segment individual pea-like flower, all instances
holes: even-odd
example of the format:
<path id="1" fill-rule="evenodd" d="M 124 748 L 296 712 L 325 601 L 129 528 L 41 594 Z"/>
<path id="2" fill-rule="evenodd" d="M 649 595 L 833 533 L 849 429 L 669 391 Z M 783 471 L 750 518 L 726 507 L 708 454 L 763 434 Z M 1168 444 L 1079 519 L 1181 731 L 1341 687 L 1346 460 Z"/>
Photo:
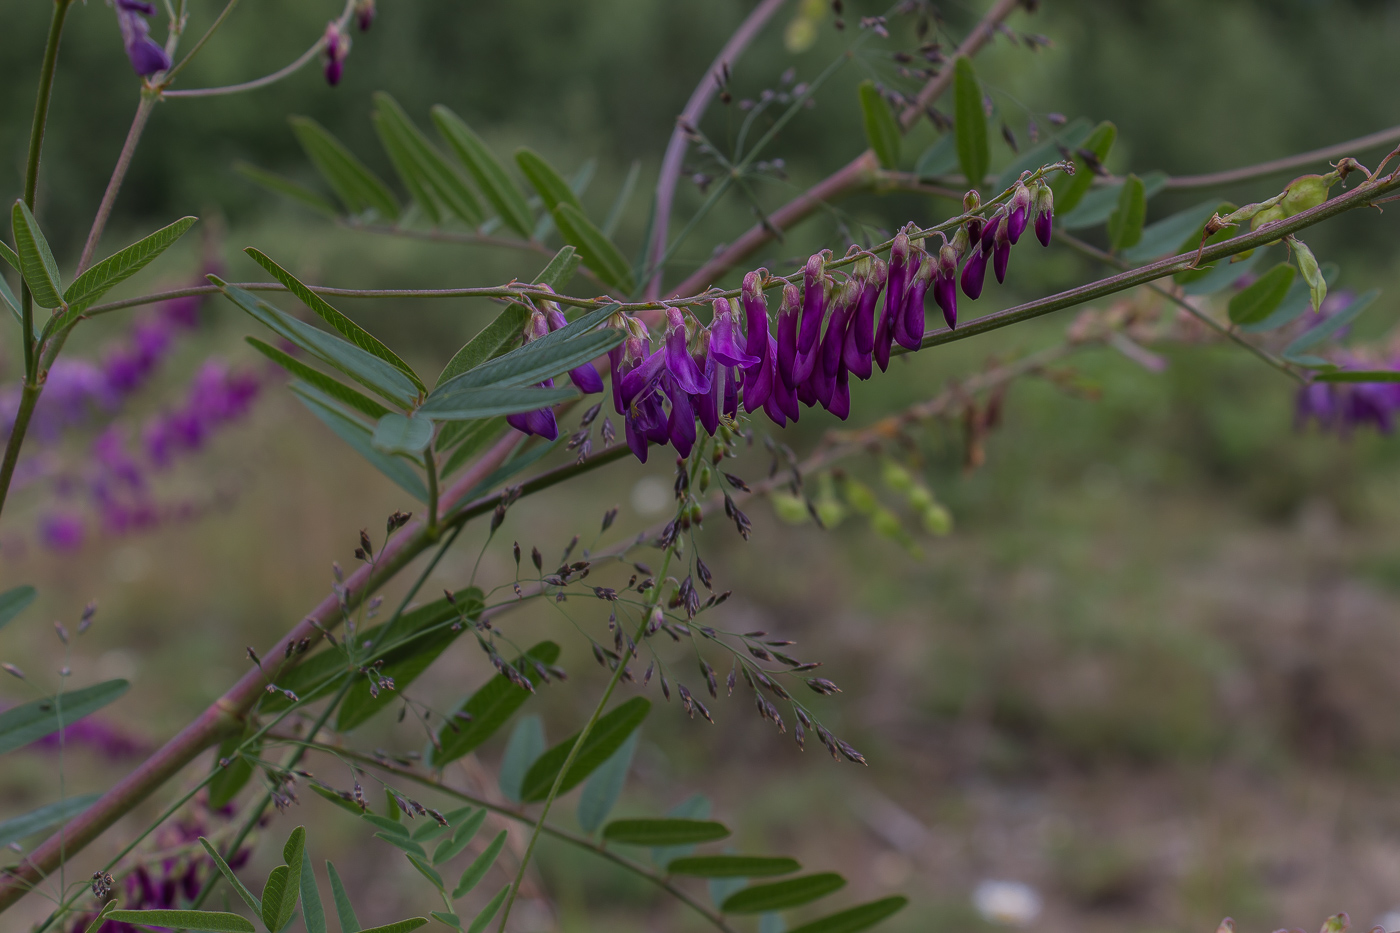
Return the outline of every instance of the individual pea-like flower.
<path id="1" fill-rule="evenodd" d="M 800 385 L 810 376 L 816 363 L 818 343 L 827 308 L 827 288 L 828 278 L 825 272 L 825 263 L 830 254 L 830 250 L 823 250 L 810 257 L 804 271 L 804 291 L 800 325 L 796 337 L 796 352 L 792 370 L 792 386 Z"/>
<path id="2" fill-rule="evenodd" d="M 880 259 L 867 257 L 856 262 L 854 275 L 862 284 L 860 295 L 852 312 L 842 347 L 842 362 L 848 371 L 864 381 L 872 375 L 872 356 L 875 344 L 875 321 L 876 307 L 880 293 L 884 289 L 888 272 L 888 265 Z"/>
<path id="3" fill-rule="evenodd" d="M 1008 265 L 1012 242 L 1010 234 L 1011 226 L 1009 222 L 999 225 L 995 233 L 992 254 L 994 272 L 998 283 L 1004 283 Z M 986 238 L 984 233 L 984 243 Z"/>
<path id="4" fill-rule="evenodd" d="M 158 12 L 155 4 L 144 0 L 114 0 L 114 5 L 127 56 L 135 72 L 144 77 L 170 69 L 172 60 L 163 47 L 149 36 L 149 24 L 146 18 Z"/>
<path id="5" fill-rule="evenodd" d="M 896 322 L 902 314 L 906 285 L 910 276 L 911 245 L 907 233 L 901 231 L 894 239 L 891 249 L 887 278 L 885 303 L 876 328 L 873 349 L 874 360 L 883 372 L 887 370 L 893 342 Z"/>
<path id="6" fill-rule="evenodd" d="M 743 397 L 745 410 L 751 412 L 764 405 L 771 393 L 775 375 L 776 363 L 770 350 L 772 339 L 769 329 L 768 313 L 766 297 L 762 289 L 762 282 L 767 270 L 761 269 L 746 274 L 741 291 L 741 302 L 745 316 L 746 330 L 745 353 L 756 361 L 745 368 L 743 375 Z"/>
<path id="7" fill-rule="evenodd" d="M 41 543 L 51 550 L 69 552 L 82 548 L 86 535 L 86 524 L 81 515 L 66 510 L 51 512 L 41 517 L 38 527 L 38 536 Z"/>
<path id="8" fill-rule="evenodd" d="M 338 24 L 333 21 L 327 24 L 323 39 L 323 51 L 325 60 L 324 73 L 329 85 L 334 86 L 338 84 L 343 74 L 344 62 L 348 56 L 351 44 L 349 36 L 344 33 Z"/>
<path id="9" fill-rule="evenodd" d="M 988 255 L 979 242 L 972 250 L 964 265 L 960 277 L 960 284 L 963 292 L 971 301 L 979 298 L 983 289 Z"/>
<path id="10" fill-rule="evenodd" d="M 507 423 L 519 431 L 527 435 L 537 435 L 551 441 L 558 437 L 557 419 L 551 407 L 531 411 L 511 414 L 506 416 Z M 546 313 L 534 310 L 528 317 L 524 330 L 524 343 L 526 344 L 547 334 L 552 330 Z M 537 385 L 543 388 L 553 388 L 553 379 L 547 379 Z"/>
<path id="11" fill-rule="evenodd" d="M 1032 203 L 1032 196 L 1030 190 L 1022 183 L 1018 182 L 1015 188 L 1007 209 L 1006 235 L 1011 245 L 1017 243 L 1029 222 Z"/>
<path id="12" fill-rule="evenodd" d="M 954 244 L 944 244 L 940 249 L 937 262 L 938 267 L 933 286 L 935 301 L 942 311 L 947 326 L 951 329 L 955 328 L 957 320 L 957 287 L 958 251 Z"/>
<path id="13" fill-rule="evenodd" d="M 904 300 L 902 312 L 896 318 L 894 329 L 895 341 L 906 350 L 913 351 L 919 349 L 925 328 L 924 301 L 938 268 L 938 263 L 918 245 L 911 254 L 911 267 L 918 263 Z"/>
<path id="14" fill-rule="evenodd" d="M 373 23 L 376 16 L 376 7 L 375 0 L 357 0 L 354 7 L 354 16 L 358 29 L 362 32 L 368 31 Z"/>
<path id="15" fill-rule="evenodd" d="M 1043 246 L 1049 247 L 1052 233 L 1053 215 L 1053 193 L 1049 185 L 1042 183 L 1036 188 L 1034 203 L 1036 236 Z"/>

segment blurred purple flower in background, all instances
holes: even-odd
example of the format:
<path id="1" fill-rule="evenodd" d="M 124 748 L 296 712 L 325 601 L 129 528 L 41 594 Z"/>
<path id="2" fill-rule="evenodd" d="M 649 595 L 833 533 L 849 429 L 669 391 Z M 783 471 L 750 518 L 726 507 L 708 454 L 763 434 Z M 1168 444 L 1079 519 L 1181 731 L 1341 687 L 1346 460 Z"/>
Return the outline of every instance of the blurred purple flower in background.
<path id="1" fill-rule="evenodd" d="M 115 0 L 114 4 L 126 52 L 135 72 L 143 77 L 169 69 L 173 62 L 162 46 L 149 37 L 149 25 L 145 17 L 154 15 L 157 11 L 155 4 L 141 0 Z"/>

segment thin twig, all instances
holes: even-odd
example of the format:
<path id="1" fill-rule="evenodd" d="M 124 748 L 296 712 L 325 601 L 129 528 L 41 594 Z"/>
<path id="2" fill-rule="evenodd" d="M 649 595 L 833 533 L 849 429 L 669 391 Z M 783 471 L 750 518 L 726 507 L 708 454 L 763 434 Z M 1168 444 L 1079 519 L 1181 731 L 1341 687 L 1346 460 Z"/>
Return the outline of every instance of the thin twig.
<path id="1" fill-rule="evenodd" d="M 318 40 L 298 58 L 283 68 L 271 74 L 239 84 L 206 88 L 167 90 L 161 92 L 164 98 L 195 98 L 228 95 L 253 90 L 273 84 L 295 73 L 316 57 L 324 47 L 324 36 Z"/>
<path id="2" fill-rule="evenodd" d="M 98 242 L 102 235 L 146 124 L 157 100 L 153 94 L 143 90 L 136 112 L 85 243 L 75 274 L 80 275 L 89 267 Z"/>

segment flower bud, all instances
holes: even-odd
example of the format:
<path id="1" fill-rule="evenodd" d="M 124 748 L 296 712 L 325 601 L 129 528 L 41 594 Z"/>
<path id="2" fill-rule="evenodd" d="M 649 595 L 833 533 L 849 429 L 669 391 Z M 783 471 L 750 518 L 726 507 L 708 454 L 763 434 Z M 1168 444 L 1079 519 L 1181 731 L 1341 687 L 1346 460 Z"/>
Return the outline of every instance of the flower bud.
<path id="1" fill-rule="evenodd" d="M 358 29 L 362 32 L 368 31 L 376 17 L 376 7 L 375 0 L 357 0 L 354 9 L 354 15 Z"/>
<path id="2" fill-rule="evenodd" d="M 1016 243 L 1028 224 L 1032 199 L 1030 191 L 1024 184 L 1018 183 L 1014 191 L 1008 206 L 1007 237 L 1011 245 Z"/>
<path id="3" fill-rule="evenodd" d="M 351 43 L 348 35 L 344 34 L 336 23 L 332 21 L 327 25 L 323 40 L 323 49 L 325 57 L 324 75 L 329 85 L 334 86 L 338 84 L 343 74 L 343 63 L 349 52 Z"/>
<path id="4" fill-rule="evenodd" d="M 1045 246 L 1049 246 L 1052 232 L 1053 212 L 1053 193 L 1051 187 L 1042 183 L 1037 186 L 1034 199 L 1035 221 L 1035 229 L 1038 240 Z"/>
<path id="5" fill-rule="evenodd" d="M 969 299 L 976 300 L 982 292 L 986 269 L 987 253 L 979 244 L 969 256 L 963 267 L 960 279 L 961 287 L 964 293 Z"/>

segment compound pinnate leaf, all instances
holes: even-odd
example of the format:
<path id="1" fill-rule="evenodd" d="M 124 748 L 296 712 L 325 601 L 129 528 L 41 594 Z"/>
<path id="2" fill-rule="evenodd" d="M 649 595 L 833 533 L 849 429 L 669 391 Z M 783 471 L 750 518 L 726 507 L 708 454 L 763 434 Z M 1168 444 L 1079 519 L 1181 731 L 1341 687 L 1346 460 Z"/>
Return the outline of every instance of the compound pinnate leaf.
<path id="1" fill-rule="evenodd" d="M 0 258 L 16 271 L 20 271 L 20 261 L 18 256 L 13 249 L 0 239 Z"/>
<path id="2" fill-rule="evenodd" d="M 993 183 L 993 190 L 1000 192 L 1012 186 L 1024 171 L 1039 169 L 1044 165 L 1058 161 L 1063 157 L 1060 151 L 1061 147 L 1072 151 L 1078 147 L 1088 135 L 1093 126 L 1087 118 L 1078 117 L 1056 131 L 1054 135 L 1022 154 L 1005 167 Z"/>
<path id="3" fill-rule="evenodd" d="M 433 767 L 438 768 L 473 751 L 499 730 L 531 695 L 503 675 L 497 674 L 462 703 L 457 711 L 467 715 L 466 721 L 452 720 L 452 725 L 445 725 L 438 733 L 438 748 L 434 749 L 431 762 Z M 543 680 L 533 662 L 546 666 L 555 663 L 560 653 L 559 645 L 550 641 L 544 641 L 533 646 L 511 664 L 535 686 Z"/>
<path id="4" fill-rule="evenodd" d="M 114 701 L 123 695 L 130 685 L 127 680 L 115 679 L 62 694 L 58 698 L 48 697 L 11 708 L 0 714 L 0 753 L 8 752 L 54 733 Z"/>
<path id="5" fill-rule="evenodd" d="M 1232 323 L 1239 325 L 1256 323 L 1265 319 L 1282 303 L 1293 282 L 1296 273 L 1293 267 L 1285 263 L 1280 263 L 1260 276 L 1255 281 L 1232 297 L 1228 304 L 1228 314 Z"/>
<path id="6" fill-rule="evenodd" d="M 572 276 L 582 261 L 575 247 L 567 245 L 560 249 L 534 280 L 532 284 L 545 284 L 556 290 L 560 290 Z"/>
<path id="7" fill-rule="evenodd" d="M 497 835 L 463 872 L 452 894 L 453 899 L 457 899 L 469 893 L 481 880 L 494 863 L 506 841 L 507 835 L 506 831 L 502 830 Z"/>
<path id="8" fill-rule="evenodd" d="M 415 869 L 431 883 L 441 891 L 446 889 L 441 875 L 425 861 L 426 855 L 421 857 L 410 854 L 406 856 Z"/>
<path id="9" fill-rule="evenodd" d="M 905 907 L 909 901 L 905 896 L 896 895 L 860 905 L 828 916 L 817 919 L 793 929 L 790 933 L 859 933 L 880 923 Z"/>
<path id="10" fill-rule="evenodd" d="M 208 801 L 211 809 L 220 809 L 227 805 L 247 783 L 253 774 L 253 759 L 257 756 L 261 743 L 256 740 L 246 755 L 237 753 L 238 748 L 254 734 L 251 728 L 247 732 L 231 736 L 223 741 L 218 748 L 213 767 L 214 774 L 208 785 Z M 227 759 L 228 765 L 220 764 Z"/>
<path id="11" fill-rule="evenodd" d="M 108 922 L 135 924 L 150 927 L 174 928 L 212 933 L 255 933 L 255 928 L 251 922 L 237 914 L 213 911 L 183 910 L 112 910 L 105 915 Z"/>
<path id="12" fill-rule="evenodd" d="M 954 85 L 955 113 L 955 131 L 959 162 L 969 185 L 978 189 L 983 184 L 989 164 L 989 141 L 982 89 L 970 59 L 961 56 L 955 64 Z"/>
<path id="13" fill-rule="evenodd" d="M 543 388 L 518 386 L 510 387 L 465 388 L 428 401 L 417 410 L 424 421 L 471 421 L 547 408 L 578 397 L 578 392 L 569 387 Z"/>
<path id="14" fill-rule="evenodd" d="M 630 264 L 603 231 L 586 217 L 582 210 L 567 202 L 561 202 L 553 211 L 554 219 L 565 241 L 577 247 L 585 265 L 596 274 L 603 283 L 628 295 L 636 288 Z"/>
<path id="15" fill-rule="evenodd" d="M 728 897 L 721 906 L 721 910 L 726 913 L 748 914 L 787 909 L 805 904 L 835 892 L 845 885 L 846 881 L 841 875 L 831 872 L 802 876 L 786 880 L 748 887 Z"/>
<path id="16" fill-rule="evenodd" d="M 473 180 L 505 224 L 523 237 L 529 238 L 533 219 L 523 194 L 479 136 L 456 114 L 442 104 L 432 107 L 431 117 L 439 133 L 452 149 L 467 169 Z"/>
<path id="17" fill-rule="evenodd" d="M 512 303 L 457 352 L 443 370 L 438 379 L 439 387 L 453 378 L 478 366 L 499 355 L 520 339 L 530 311 L 522 305 Z M 572 254 L 574 247 L 566 247 Z"/>
<path id="18" fill-rule="evenodd" d="M 705 820 L 666 818 L 652 819 L 629 819 L 612 821 L 603 828 L 603 839 L 614 843 L 652 847 L 686 845 L 714 841 L 728 837 L 731 831 L 720 822 Z"/>
<path id="19" fill-rule="evenodd" d="M 350 213 L 355 214 L 372 209 L 385 220 L 392 221 L 398 217 L 398 205 L 388 187 L 376 176 L 334 136 L 317 122 L 307 117 L 293 116 L 290 121 L 296 136 L 313 164 L 331 187 Z"/>
<path id="20" fill-rule="evenodd" d="M 518 804 L 522 802 L 521 791 L 527 771 L 545 750 L 545 739 L 542 720 L 538 715 L 530 715 L 519 720 L 509 736 L 499 769 L 498 786 L 504 796 L 512 802 Z"/>
<path id="21" fill-rule="evenodd" d="M 391 96 L 378 91 L 375 95 L 376 108 L 374 122 L 407 185 L 410 176 L 432 196 L 419 200 L 436 223 L 437 216 L 433 198 L 467 224 L 474 226 L 482 222 L 483 217 L 480 204 L 475 195 L 442 154 L 426 137 Z M 402 153 L 394 158 L 395 147 Z M 400 168 L 400 160 L 407 164 Z"/>
<path id="22" fill-rule="evenodd" d="M 553 214 L 561 203 L 570 205 L 582 214 L 582 206 L 576 193 L 567 181 L 540 156 L 531 149 L 523 148 L 516 151 L 516 163 L 541 198 L 548 212 Z"/>
<path id="23" fill-rule="evenodd" d="M 562 329 L 485 363 L 440 384 L 430 393 L 422 408 L 425 413 L 437 410 L 449 410 L 449 398 L 458 393 L 492 386 L 501 387 L 529 386 L 560 375 L 599 356 L 625 339 L 625 334 L 621 329 L 609 327 L 568 339 L 548 340 L 555 334 L 565 333 Z"/>
<path id="24" fill-rule="evenodd" d="M 612 756 L 635 731 L 649 714 L 651 703 L 644 698 L 636 697 L 621 704 L 597 720 L 559 784 L 558 793 L 565 793 L 579 784 Z M 531 766 L 522 784 L 521 797 L 524 802 L 541 801 L 549 795 L 578 738 L 577 733 L 544 753 Z"/>
<path id="25" fill-rule="evenodd" d="M 62 294 L 63 290 L 61 278 L 51 249 L 29 207 L 21 200 L 16 200 L 12 210 L 12 230 L 19 262 L 19 270 L 29 288 L 35 303 L 44 308 L 60 308 L 63 304 Z"/>
<path id="26" fill-rule="evenodd" d="M 895 169 L 898 165 L 901 139 L 901 135 L 897 121 L 889 105 L 872 80 L 868 79 L 859 84 L 859 97 L 867 139 L 881 166 L 886 169 Z"/>
<path id="27" fill-rule="evenodd" d="M 432 856 L 432 861 L 435 866 L 451 859 L 461 852 L 471 841 L 479 830 L 487 814 L 486 809 L 479 809 L 456 828 L 451 837 L 438 845 Z"/>
<path id="28" fill-rule="evenodd" d="M 1285 358 L 1297 357 L 1303 351 L 1319 344 L 1350 324 L 1376 300 L 1380 293 L 1379 289 L 1373 289 L 1355 298 L 1350 305 L 1329 317 L 1323 322 L 1311 328 L 1295 339 L 1282 353 Z"/>
<path id="29" fill-rule="evenodd" d="M 307 365 L 276 348 L 249 335 L 244 341 L 293 375 L 339 401 L 376 420 L 389 413 L 389 409 L 360 392 Z"/>
<path id="30" fill-rule="evenodd" d="M 707 856 L 690 856 L 674 859 L 666 865 L 668 873 L 708 878 L 743 878 L 775 876 L 794 873 L 802 868 L 795 859 L 784 857 L 749 856 L 735 855 L 711 855 Z"/>
<path id="31" fill-rule="evenodd" d="M 64 294 L 69 316 L 74 316 L 90 306 L 109 289 L 138 272 L 171 246 L 197 221 L 197 217 L 187 216 L 153 233 L 97 263 L 71 283 Z"/>
<path id="32" fill-rule="evenodd" d="M 2 628 L 34 601 L 37 596 L 37 591 L 32 585 L 22 585 L 0 593 L 0 628 Z"/>
<path id="33" fill-rule="evenodd" d="M 42 831 L 66 822 L 83 811 L 98 798 L 98 794 L 88 794 L 69 798 L 37 808 L 27 813 L 0 822 L 0 846 L 6 846 Z"/>

